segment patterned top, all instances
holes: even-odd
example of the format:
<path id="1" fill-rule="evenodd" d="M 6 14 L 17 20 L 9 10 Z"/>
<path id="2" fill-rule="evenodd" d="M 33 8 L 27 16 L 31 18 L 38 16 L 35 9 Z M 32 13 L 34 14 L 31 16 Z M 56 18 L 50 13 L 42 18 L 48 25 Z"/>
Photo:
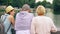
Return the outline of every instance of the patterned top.
<path id="1" fill-rule="evenodd" d="M 18 13 L 17 13 L 16 17 L 15 26 L 15 30 L 26 30 L 30 29 L 31 22 L 33 17 L 33 14 L 29 13 L 26 11 L 22 11 Z"/>

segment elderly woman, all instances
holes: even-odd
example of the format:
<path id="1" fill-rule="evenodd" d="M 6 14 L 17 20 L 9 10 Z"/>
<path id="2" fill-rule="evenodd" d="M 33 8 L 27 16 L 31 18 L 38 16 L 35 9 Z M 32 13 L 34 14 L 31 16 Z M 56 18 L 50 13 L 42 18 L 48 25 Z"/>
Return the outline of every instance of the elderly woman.
<path id="1" fill-rule="evenodd" d="M 36 10 L 36 11 L 38 15 L 38 16 L 33 18 L 31 25 L 31 34 L 50 34 L 50 32 L 56 32 L 57 30 L 57 28 L 56 28 L 52 19 L 48 17 L 44 16 L 45 12 L 46 12 L 44 7 L 40 5 L 39 5 Z"/>
<path id="2" fill-rule="evenodd" d="M 23 4 L 22 10 L 18 13 L 17 13 L 16 17 L 15 26 L 16 34 L 30 34 L 30 30 L 31 26 L 30 27 L 33 16 L 33 14 L 28 12 L 30 12 L 30 6 L 26 4 L 24 6 Z"/>
<path id="3" fill-rule="evenodd" d="M 14 27 L 14 12 L 15 14 L 14 9 L 12 6 L 8 6 L 6 9 L 6 13 L 5 14 L 1 16 L 1 18 L 4 23 L 3 22 L 4 25 L 6 34 L 12 34 L 11 31 L 12 26 L 11 28 L 12 24 Z"/>

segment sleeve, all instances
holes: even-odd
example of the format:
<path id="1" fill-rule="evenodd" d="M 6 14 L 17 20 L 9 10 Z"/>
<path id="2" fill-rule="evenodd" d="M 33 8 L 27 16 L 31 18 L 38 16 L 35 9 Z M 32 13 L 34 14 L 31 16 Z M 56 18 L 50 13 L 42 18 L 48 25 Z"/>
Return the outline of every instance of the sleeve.
<path id="1" fill-rule="evenodd" d="M 35 34 L 35 22 L 36 22 L 34 18 L 33 19 L 31 25 L 31 34 Z"/>
<path id="2" fill-rule="evenodd" d="M 16 14 L 15 23 L 18 21 L 18 17 L 19 13 Z"/>
<path id="3" fill-rule="evenodd" d="M 51 18 L 51 32 L 57 32 L 57 29 L 55 25 L 54 24 L 53 20 Z"/>

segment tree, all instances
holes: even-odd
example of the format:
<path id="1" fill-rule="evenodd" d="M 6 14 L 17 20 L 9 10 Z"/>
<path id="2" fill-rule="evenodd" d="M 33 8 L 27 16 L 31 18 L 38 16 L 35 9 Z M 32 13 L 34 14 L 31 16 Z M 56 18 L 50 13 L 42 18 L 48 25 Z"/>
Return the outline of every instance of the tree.
<path id="1" fill-rule="evenodd" d="M 3 5 L 8 5 L 6 6 L 11 5 L 12 1 L 13 0 L 0 0 L 0 4 Z"/>
<path id="2" fill-rule="evenodd" d="M 38 5 L 42 5 L 47 8 L 52 8 L 52 4 L 51 3 L 46 1 L 47 0 L 45 0 L 41 2 L 40 1 L 36 3 L 36 8 Z"/>
<path id="3" fill-rule="evenodd" d="M 25 4 L 29 4 L 32 8 L 35 6 L 35 0 L 13 0 L 12 3 L 13 6 L 17 7 L 21 7 Z"/>
<path id="4" fill-rule="evenodd" d="M 0 4 L 1 6 L 3 1 L 1 0 L 0 0 Z"/>
<path id="5" fill-rule="evenodd" d="M 51 3 L 50 2 L 46 2 L 46 3 L 45 7 L 48 8 L 52 8 L 53 7 Z"/>
<path id="6" fill-rule="evenodd" d="M 47 0 L 44 0 L 41 4 L 45 7 L 47 2 L 45 1 Z"/>
<path id="7" fill-rule="evenodd" d="M 35 0 L 29 0 L 28 4 L 29 4 L 31 8 L 34 8 L 35 6 Z"/>
<path id="8" fill-rule="evenodd" d="M 19 7 L 18 8 L 23 6 L 25 4 L 29 4 L 31 8 L 34 8 L 35 6 L 35 0 L 0 0 L 0 4 L 3 5 L 8 5 L 6 6 L 11 5 L 15 7 Z"/>
<path id="9" fill-rule="evenodd" d="M 53 4 L 54 14 L 60 14 L 60 0 L 53 0 Z"/>
<path id="10" fill-rule="evenodd" d="M 34 7 L 40 6 L 38 5 L 42 5 L 40 1 L 35 4 L 36 6 Z"/>

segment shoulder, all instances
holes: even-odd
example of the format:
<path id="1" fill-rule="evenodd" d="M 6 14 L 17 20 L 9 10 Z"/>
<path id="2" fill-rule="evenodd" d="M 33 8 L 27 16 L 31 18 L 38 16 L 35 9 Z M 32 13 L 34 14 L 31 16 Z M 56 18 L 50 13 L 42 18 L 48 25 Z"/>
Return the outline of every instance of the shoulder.
<path id="1" fill-rule="evenodd" d="M 53 19 L 49 17 L 46 17 L 47 21 L 50 21 L 48 22 L 53 23 Z"/>
<path id="2" fill-rule="evenodd" d="M 8 18 L 13 19 L 11 18 L 15 18 L 11 15 L 9 15 Z"/>
<path id="3" fill-rule="evenodd" d="M 15 14 L 18 15 L 19 15 L 19 13 Z"/>
<path id="4" fill-rule="evenodd" d="M 29 16 L 33 16 L 34 18 L 34 14 L 30 13 L 29 12 Z"/>
<path id="5" fill-rule="evenodd" d="M 52 20 L 52 18 L 45 16 L 46 19 L 51 20 Z"/>
<path id="6" fill-rule="evenodd" d="M 33 20 L 37 20 L 38 19 L 38 15 L 37 17 L 33 17 Z"/>
<path id="7" fill-rule="evenodd" d="M 53 20 L 51 18 L 46 16 L 40 16 L 42 17 L 39 16 L 37 16 L 32 19 L 38 20 L 36 19 L 41 19 L 50 20 L 48 21 Z"/>

